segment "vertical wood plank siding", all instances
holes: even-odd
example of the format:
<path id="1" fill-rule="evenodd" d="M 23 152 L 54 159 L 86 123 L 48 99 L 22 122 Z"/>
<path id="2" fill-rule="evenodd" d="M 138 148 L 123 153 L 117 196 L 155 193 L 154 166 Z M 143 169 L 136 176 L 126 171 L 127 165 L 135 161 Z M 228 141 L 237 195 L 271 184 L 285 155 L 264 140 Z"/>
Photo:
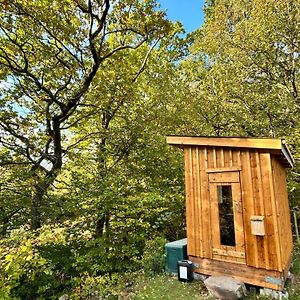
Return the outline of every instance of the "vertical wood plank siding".
<path id="1" fill-rule="evenodd" d="M 271 158 L 270 153 L 242 148 L 232 148 L 193 146 L 184 146 L 185 161 L 186 207 L 188 250 L 188 255 L 203 258 L 212 258 L 211 233 L 214 225 L 211 220 L 210 206 L 209 185 L 207 169 L 233 167 L 241 167 L 240 176 L 242 195 L 243 227 L 244 233 L 238 231 L 237 234 L 245 234 L 245 245 L 239 245 L 239 251 L 245 251 L 247 265 L 258 268 L 281 271 L 288 263 L 292 245 L 290 220 L 287 198 L 285 169 L 275 158 Z M 261 236 L 252 235 L 250 217 L 256 215 L 265 217 L 266 236 Z"/>
<path id="2" fill-rule="evenodd" d="M 208 153 L 206 148 L 200 148 L 200 161 L 201 183 L 201 197 L 200 202 L 201 200 L 202 213 L 203 217 L 201 227 L 203 241 L 202 242 L 203 247 L 203 251 L 200 256 L 206 258 L 212 258 L 211 235 L 211 226 L 212 228 L 210 217 L 210 210 L 209 193 L 209 189 L 208 174 L 205 172 L 208 167 Z"/>
<path id="3" fill-rule="evenodd" d="M 248 265 L 256 267 L 258 263 L 258 257 L 257 248 L 256 237 L 252 235 L 251 230 L 251 226 L 250 219 L 254 214 L 254 207 L 253 203 L 254 195 L 252 183 L 252 171 L 250 163 L 250 154 L 248 150 L 242 150 L 241 153 L 241 167 L 242 165 L 241 176 L 242 197 L 243 205 L 243 214 L 245 235 L 246 249 L 246 260 Z"/>
<path id="4" fill-rule="evenodd" d="M 262 176 L 263 194 L 264 201 L 265 207 L 265 221 L 266 233 L 265 237 L 267 240 L 269 251 L 268 250 L 269 262 L 269 269 L 274 270 L 281 270 L 280 255 L 279 247 L 278 231 L 276 230 L 277 226 L 277 221 L 276 214 L 277 216 L 276 208 L 274 205 L 274 199 L 273 178 L 271 170 L 270 157 L 270 153 L 260 153 L 260 163 L 262 167 L 261 172 Z"/>
<path id="5" fill-rule="evenodd" d="M 286 172 L 284 166 L 273 157 L 272 156 L 272 161 L 273 177 L 275 196 L 277 208 L 277 212 L 278 226 L 280 246 L 281 255 L 282 269 L 286 270 L 289 266 L 290 260 L 290 253 L 291 255 L 293 245 L 292 240 L 292 236 L 290 216 L 290 212 L 288 200 L 288 195 L 286 185 Z"/>
<path id="6" fill-rule="evenodd" d="M 200 178 L 199 180 L 200 175 L 198 155 L 198 147 L 194 147 L 192 153 L 192 163 L 193 175 L 192 173 L 193 187 L 194 187 L 193 191 L 194 207 L 193 205 L 194 227 L 194 235 L 195 239 L 194 250 L 197 255 L 201 255 L 200 243 L 201 245 L 200 222 L 201 215 L 200 206 Z"/>
<path id="7" fill-rule="evenodd" d="M 260 162 L 259 157 L 259 153 L 256 151 L 252 151 L 250 154 L 251 175 L 252 179 L 253 193 L 253 207 L 254 215 L 260 216 L 264 216 L 264 210 L 262 190 L 261 175 Z M 256 246 L 256 251 L 257 253 L 255 266 L 263 269 L 266 265 L 266 261 L 264 245 L 264 236 L 255 236 Z"/>
<path id="8" fill-rule="evenodd" d="M 207 169 L 207 152 L 205 148 L 194 146 L 189 147 L 185 147 L 185 162 L 186 194 L 186 215 L 187 227 L 188 249 L 188 254 L 191 255 L 200 257 L 211 258 L 211 248 L 210 243 L 211 237 L 210 212 L 209 200 L 208 187 L 208 177 L 205 170 Z"/>
<path id="9" fill-rule="evenodd" d="M 192 174 L 193 172 L 191 160 L 192 160 L 192 154 L 191 156 L 192 151 L 191 147 L 187 147 L 184 149 L 185 167 L 185 178 L 186 192 L 185 190 L 186 196 L 186 227 L 188 244 L 187 245 L 187 252 L 191 255 L 196 255 L 195 250 L 194 243 L 195 245 L 194 226 L 193 210 L 194 197 L 193 193 L 194 187 L 193 189 Z"/>

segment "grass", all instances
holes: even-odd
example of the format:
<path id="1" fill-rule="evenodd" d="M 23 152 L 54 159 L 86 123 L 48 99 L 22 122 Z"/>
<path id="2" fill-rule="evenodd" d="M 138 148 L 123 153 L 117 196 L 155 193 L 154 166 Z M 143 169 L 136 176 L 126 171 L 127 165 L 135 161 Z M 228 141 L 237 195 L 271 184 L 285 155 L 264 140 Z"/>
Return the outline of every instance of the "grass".
<path id="1" fill-rule="evenodd" d="M 295 243 L 294 245 L 293 258 L 293 263 L 291 269 L 291 271 L 294 277 L 292 281 L 287 284 L 288 291 L 290 296 L 289 295 L 289 300 L 299 300 L 300 298 L 300 245 Z"/>
<path id="2" fill-rule="evenodd" d="M 123 295 L 120 299 L 125 300 L 142 300 L 146 299 L 151 300 L 159 299 L 170 300 L 208 300 L 213 298 L 209 296 L 208 292 L 205 287 L 203 283 L 199 281 L 195 281 L 191 283 L 185 283 L 178 281 L 177 277 L 173 277 L 166 275 L 162 275 L 158 276 L 155 276 L 151 278 L 145 279 L 140 278 L 139 283 L 132 288 L 131 292 Z M 269 299 L 256 294 L 252 293 L 245 298 L 245 300 L 255 300 L 257 299 L 262 300 Z M 299 300 L 300 298 L 294 298 Z"/>
<path id="3" fill-rule="evenodd" d="M 159 275 L 144 281 L 138 288 L 130 297 L 129 299 L 136 300 L 150 299 L 154 299 L 175 300 L 173 299 L 182 300 L 198 300 L 209 299 L 208 294 L 204 286 L 201 282 L 186 283 L 178 281 L 177 277 L 173 277 L 166 275 Z"/>
<path id="4" fill-rule="evenodd" d="M 151 300 L 159 299 L 170 300 L 204 300 L 213 299 L 209 295 L 203 283 L 199 281 L 195 281 L 191 283 L 185 283 L 178 281 L 177 277 L 173 277 L 166 275 L 160 275 L 149 278 L 140 277 L 136 284 L 129 289 L 118 299 L 127 300 L 142 300 L 146 299 Z M 288 282 L 287 286 L 289 294 L 289 300 L 300 300 L 300 276 L 295 275 L 294 283 Z M 244 299 L 247 300 L 267 300 L 271 298 L 259 295 L 259 291 L 253 292 Z M 300 266 L 300 256 L 299 259 L 299 268 Z"/>
<path id="5" fill-rule="evenodd" d="M 127 300 L 141 300 L 146 299 L 153 300 L 157 299 L 172 300 L 205 300 L 212 299 L 209 295 L 203 283 L 199 281 L 195 281 L 191 283 L 185 283 L 178 281 L 177 277 L 173 277 L 168 275 L 159 275 L 151 277 L 144 277 L 141 273 L 133 279 L 134 283 L 127 288 L 118 299 Z M 289 300 L 300 300 L 300 245 L 295 245 L 293 253 L 293 264 L 291 271 L 294 275 L 294 280 L 292 281 L 288 280 L 286 285 L 289 295 Z M 259 291 L 252 291 L 244 300 L 267 300 L 271 298 L 259 296 Z"/>

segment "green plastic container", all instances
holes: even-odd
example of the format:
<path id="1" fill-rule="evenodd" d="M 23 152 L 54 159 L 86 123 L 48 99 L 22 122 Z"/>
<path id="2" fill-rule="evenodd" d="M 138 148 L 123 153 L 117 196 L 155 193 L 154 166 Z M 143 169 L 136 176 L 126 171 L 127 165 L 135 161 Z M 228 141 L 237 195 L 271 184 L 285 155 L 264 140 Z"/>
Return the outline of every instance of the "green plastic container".
<path id="1" fill-rule="evenodd" d="M 187 238 L 183 239 L 168 243 L 165 246 L 166 253 L 167 259 L 167 264 L 166 269 L 168 273 L 178 273 L 178 261 L 186 260 L 187 258 Z"/>

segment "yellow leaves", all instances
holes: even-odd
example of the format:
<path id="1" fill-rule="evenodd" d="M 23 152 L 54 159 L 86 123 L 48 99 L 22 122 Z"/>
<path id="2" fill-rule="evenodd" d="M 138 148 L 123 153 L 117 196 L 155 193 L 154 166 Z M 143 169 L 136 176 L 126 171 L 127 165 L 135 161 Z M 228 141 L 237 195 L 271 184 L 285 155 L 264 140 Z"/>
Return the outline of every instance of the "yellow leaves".
<path id="1" fill-rule="evenodd" d="M 28 261 L 32 260 L 33 256 L 32 254 L 29 254 L 26 258 L 25 260 Z"/>
<path id="2" fill-rule="evenodd" d="M 223 0 L 216 3 L 213 9 L 213 17 L 207 20 L 203 29 L 203 34 L 199 42 L 207 53 L 215 55 L 219 54 L 224 57 L 233 56 L 240 52 L 242 54 L 243 49 L 256 48 L 260 48 L 264 51 L 272 51 L 275 41 L 285 40 L 291 34 L 299 32 L 296 24 L 299 24 L 299 14 L 300 1 L 289 1 L 281 0 L 277 1 L 273 0 L 261 1 L 257 0 L 253 1 L 246 1 L 242 0 L 236 1 L 227 1 Z M 299 13 L 294 13 L 297 9 Z"/>
<path id="3" fill-rule="evenodd" d="M 22 253 L 23 252 L 27 252 L 29 249 L 29 247 L 25 245 L 22 245 L 21 248 Z"/>
<path id="4" fill-rule="evenodd" d="M 218 105 L 229 111 L 225 106 L 233 107 L 232 104 L 237 107 L 233 114 L 236 120 L 239 120 L 244 128 L 239 129 L 239 135 L 245 127 L 246 134 L 278 134 L 278 132 L 286 132 L 290 128 L 280 129 L 287 123 L 284 119 L 285 109 L 293 107 L 295 102 L 295 84 L 298 80 L 299 60 L 298 60 L 300 33 L 299 27 L 300 21 L 300 1 L 283 0 L 247 1 L 219 0 L 211 9 L 211 17 L 207 20 L 195 47 L 195 54 L 202 53 L 207 56 L 204 60 L 210 68 L 206 70 L 209 76 L 204 78 L 198 90 L 207 91 L 208 95 L 204 99 L 210 99 L 210 103 L 219 99 L 225 102 Z M 214 84 L 207 80 L 211 77 L 215 80 Z"/>
<path id="5" fill-rule="evenodd" d="M 43 243 L 41 244 L 48 243 L 57 243 L 65 244 L 66 240 L 66 234 L 65 236 L 66 230 L 66 228 L 62 227 L 63 228 L 57 227 L 59 228 L 53 228 L 45 226 L 44 229 L 39 236 L 39 243 Z"/>
<path id="6" fill-rule="evenodd" d="M 5 256 L 5 260 L 9 262 L 11 262 L 13 260 L 13 256 L 10 254 L 8 254 Z"/>

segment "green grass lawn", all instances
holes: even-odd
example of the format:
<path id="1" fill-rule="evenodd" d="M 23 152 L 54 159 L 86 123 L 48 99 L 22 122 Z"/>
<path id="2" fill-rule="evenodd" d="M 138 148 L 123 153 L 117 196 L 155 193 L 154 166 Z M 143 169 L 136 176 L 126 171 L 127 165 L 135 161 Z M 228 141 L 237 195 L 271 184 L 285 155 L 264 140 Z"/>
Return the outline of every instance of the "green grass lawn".
<path id="1" fill-rule="evenodd" d="M 173 277 L 168 275 L 162 275 L 158 276 L 155 276 L 151 278 L 145 278 L 141 277 L 134 286 L 127 290 L 119 299 L 128 300 L 140 300 L 147 299 L 152 300 L 156 299 L 169 300 L 204 300 L 213 299 L 209 295 L 203 283 L 199 281 L 195 281 L 191 283 L 185 283 L 178 281 L 177 277 Z M 289 300 L 300 300 L 300 284 L 299 277 L 296 275 L 294 284 L 292 285 L 288 281 L 287 287 L 290 295 Z M 264 297 L 259 295 L 259 292 L 248 295 L 244 300 L 265 300 L 271 298 Z"/>
<path id="2" fill-rule="evenodd" d="M 185 283 L 178 281 L 177 277 L 166 275 L 158 275 L 151 277 L 146 277 L 140 273 L 132 278 L 132 282 L 117 299 L 128 300 L 156 299 L 169 300 L 205 300 L 212 299 L 209 295 L 204 284 L 200 281 L 195 281 L 191 283 Z M 289 279 L 286 285 L 289 295 L 289 300 L 300 300 L 300 245 L 295 245 L 293 256 L 293 264 L 291 271 L 294 275 L 294 280 L 292 283 Z M 265 300 L 270 298 L 260 296 L 258 291 L 255 293 L 254 291 L 245 298 L 245 300 Z"/>
<path id="3" fill-rule="evenodd" d="M 196 300 L 209 299 L 208 294 L 202 282 L 185 283 L 178 281 L 177 277 L 173 277 L 166 275 L 164 276 L 157 276 L 150 279 L 146 280 L 139 286 L 134 294 L 130 295 L 129 299 L 136 300 L 149 299 L 182 300 Z"/>

